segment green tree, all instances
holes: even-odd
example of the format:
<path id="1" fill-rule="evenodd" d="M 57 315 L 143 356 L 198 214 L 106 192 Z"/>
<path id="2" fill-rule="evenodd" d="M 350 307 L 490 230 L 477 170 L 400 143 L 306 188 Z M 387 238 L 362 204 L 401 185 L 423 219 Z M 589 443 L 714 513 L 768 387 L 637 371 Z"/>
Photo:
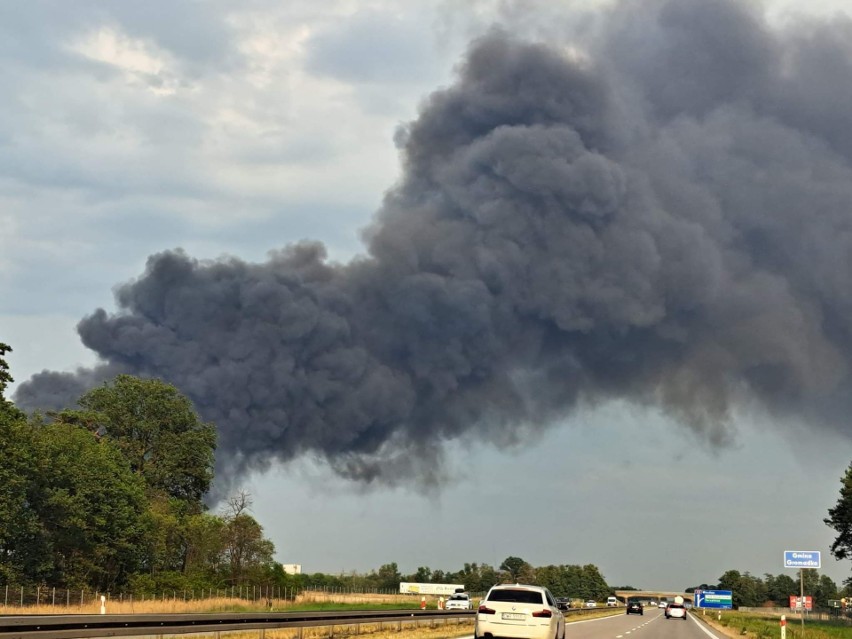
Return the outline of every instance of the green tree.
<path id="1" fill-rule="evenodd" d="M 821 575 L 815 588 L 812 592 L 815 606 L 822 608 L 828 607 L 828 601 L 832 599 L 838 599 L 838 588 L 836 583 L 827 575 Z"/>
<path id="2" fill-rule="evenodd" d="M 753 607 L 758 607 L 763 605 L 768 599 L 768 595 L 766 587 L 763 581 L 758 577 L 746 572 L 741 579 L 740 586 L 743 592 L 743 605 Z"/>
<path id="3" fill-rule="evenodd" d="M 200 513 L 188 517 L 185 525 L 186 557 L 185 572 L 190 575 L 199 575 L 213 580 L 223 567 L 223 557 L 226 545 L 225 533 L 226 523 L 224 519 L 208 513 Z"/>
<path id="4" fill-rule="evenodd" d="M 100 441 L 85 429 L 55 423 L 39 426 L 33 431 L 35 443 L 37 487 L 33 494 L 33 505 L 37 512 L 42 532 L 50 549 L 52 564 L 50 574 L 41 575 L 47 583 L 59 586 L 88 586 L 104 590 L 123 584 L 139 564 L 141 547 L 144 535 L 145 489 L 142 479 L 130 471 L 126 460 L 119 450 L 109 442 Z"/>
<path id="5" fill-rule="evenodd" d="M 464 584 L 468 591 L 479 593 L 487 591 L 490 587 L 499 581 L 499 576 L 493 567 L 483 564 L 482 565 L 475 563 L 465 563 L 463 568 L 457 575 L 457 581 Z"/>
<path id="6" fill-rule="evenodd" d="M 736 570 L 727 570 L 719 579 L 718 588 L 721 590 L 731 590 L 734 598 L 733 604 L 736 606 L 738 605 L 736 600 L 739 583 L 742 576 L 740 572 Z"/>
<path id="7" fill-rule="evenodd" d="M 6 353 L 11 352 L 12 348 L 7 344 L 0 342 L 0 400 L 5 400 L 5 391 L 9 383 L 14 381 L 9 371 L 9 366 L 5 359 Z"/>
<path id="8" fill-rule="evenodd" d="M 562 579 L 563 575 L 562 566 L 549 565 L 536 568 L 536 584 L 548 588 L 554 596 L 560 597 L 567 596 Z"/>
<path id="9" fill-rule="evenodd" d="M 417 568 L 417 570 L 414 574 L 410 576 L 409 581 L 416 583 L 430 583 L 432 578 L 432 572 L 430 568 L 421 566 Z"/>
<path id="10" fill-rule="evenodd" d="M 142 553 L 143 558 L 141 568 L 146 573 L 156 580 L 151 585 L 164 578 L 163 573 L 182 573 L 186 565 L 188 551 L 186 541 L 186 518 L 179 500 L 172 499 L 162 493 L 149 493 L 147 507 L 144 517 L 146 533 Z"/>
<path id="11" fill-rule="evenodd" d="M 201 499 L 209 489 L 212 480 L 216 432 L 212 424 L 202 422 L 188 398 L 181 394 L 175 387 L 157 379 L 142 379 L 127 375 L 120 375 L 111 383 L 87 392 L 78 402 L 84 411 L 63 411 L 58 418 L 65 423 L 85 422 L 100 435 L 114 442 L 128 460 L 132 469 L 143 477 L 150 488 L 193 505 L 197 511 L 202 509 Z"/>
<path id="12" fill-rule="evenodd" d="M 0 585 L 29 581 L 49 568 L 50 563 L 37 513 L 33 508 L 33 503 L 37 463 L 34 450 L 32 429 L 26 422 L 23 416 L 12 410 L 5 410 L 0 405 L 0 496 Z"/>
<path id="13" fill-rule="evenodd" d="M 782 574 L 775 576 L 769 574 L 765 575 L 765 581 L 768 599 L 772 601 L 778 606 L 785 607 L 788 605 L 790 595 L 799 595 L 799 583 L 788 574 Z"/>
<path id="14" fill-rule="evenodd" d="M 595 565 L 589 564 L 582 567 L 582 578 L 583 582 L 582 587 L 584 591 L 583 598 L 591 598 L 600 601 L 610 595 L 611 591 L 599 569 Z"/>
<path id="15" fill-rule="evenodd" d="M 531 567 L 526 561 L 518 557 L 511 556 L 504 559 L 499 568 L 507 573 L 508 580 L 514 583 L 519 582 L 522 571 L 528 572 Z"/>
<path id="16" fill-rule="evenodd" d="M 227 567 L 229 582 L 236 585 L 257 576 L 273 564 L 274 544 L 263 537 L 263 528 L 248 512 L 251 506 L 250 496 L 245 492 L 229 499 L 228 505 L 229 511 L 225 514 L 223 531 L 224 541 L 224 562 Z"/>
<path id="17" fill-rule="evenodd" d="M 752 607 L 761 606 L 769 597 L 766 585 L 759 577 L 756 577 L 747 572 L 741 574 L 738 570 L 728 570 L 719 579 L 719 589 L 732 591 L 732 602 L 734 607 L 745 606 Z"/>
<path id="18" fill-rule="evenodd" d="M 7 344 L 0 342 L 0 412 L 10 413 L 12 417 L 16 419 L 23 418 L 24 414 L 20 411 L 10 402 L 5 398 L 5 394 L 8 384 L 14 381 L 9 371 L 9 366 L 5 359 L 6 353 L 11 352 L 12 348 Z"/>
<path id="19" fill-rule="evenodd" d="M 806 595 L 813 595 L 819 585 L 820 576 L 818 570 L 814 569 L 802 569 L 803 575 L 801 580 L 803 583 Z"/>
<path id="20" fill-rule="evenodd" d="M 381 589 L 397 591 L 398 593 L 399 584 L 402 580 L 402 576 L 398 569 L 398 566 L 396 562 L 381 565 L 376 575 L 376 579 L 377 587 Z"/>
<path id="21" fill-rule="evenodd" d="M 840 496 L 835 506 L 828 511 L 829 517 L 824 519 L 824 523 L 835 530 L 838 534 L 831 546 L 831 551 L 835 558 L 839 560 L 852 558 L 852 462 L 841 479 Z"/>

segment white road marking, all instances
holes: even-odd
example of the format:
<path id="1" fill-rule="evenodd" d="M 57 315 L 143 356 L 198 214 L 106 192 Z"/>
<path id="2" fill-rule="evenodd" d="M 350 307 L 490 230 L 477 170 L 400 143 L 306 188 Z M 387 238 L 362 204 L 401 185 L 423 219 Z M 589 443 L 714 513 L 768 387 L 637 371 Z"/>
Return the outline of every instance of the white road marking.
<path id="1" fill-rule="evenodd" d="M 700 622 L 696 619 L 692 618 L 692 619 L 704 633 L 713 639 L 720 639 L 705 627 L 703 623 Z"/>

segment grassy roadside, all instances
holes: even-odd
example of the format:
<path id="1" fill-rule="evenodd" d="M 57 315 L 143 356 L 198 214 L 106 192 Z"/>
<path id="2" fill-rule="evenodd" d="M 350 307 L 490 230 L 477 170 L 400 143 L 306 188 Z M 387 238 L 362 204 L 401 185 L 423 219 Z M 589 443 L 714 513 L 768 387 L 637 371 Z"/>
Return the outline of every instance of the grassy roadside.
<path id="1" fill-rule="evenodd" d="M 695 617 L 726 637 L 739 637 L 747 639 L 768 639 L 780 636 L 779 620 L 751 613 L 741 613 L 737 611 L 723 611 L 720 621 L 715 614 L 703 616 L 697 613 Z M 806 621 L 804 628 L 804 634 L 798 619 L 788 619 L 786 634 L 787 639 L 849 639 L 852 635 L 852 627 L 841 622 L 819 621 Z"/>

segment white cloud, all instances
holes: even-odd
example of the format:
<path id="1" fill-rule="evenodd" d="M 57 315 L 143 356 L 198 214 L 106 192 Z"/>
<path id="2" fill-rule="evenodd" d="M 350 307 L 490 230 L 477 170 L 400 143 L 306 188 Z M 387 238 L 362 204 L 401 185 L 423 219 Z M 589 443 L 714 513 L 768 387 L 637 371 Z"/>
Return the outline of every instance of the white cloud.
<path id="1" fill-rule="evenodd" d="M 136 38 L 132 38 L 115 26 L 103 26 L 73 41 L 69 46 L 70 50 L 92 60 L 110 65 L 123 71 L 128 81 L 142 83 L 155 95 L 172 95 L 176 92 L 179 81 L 174 71 L 175 61 L 169 53 L 157 47 L 152 43 Z"/>

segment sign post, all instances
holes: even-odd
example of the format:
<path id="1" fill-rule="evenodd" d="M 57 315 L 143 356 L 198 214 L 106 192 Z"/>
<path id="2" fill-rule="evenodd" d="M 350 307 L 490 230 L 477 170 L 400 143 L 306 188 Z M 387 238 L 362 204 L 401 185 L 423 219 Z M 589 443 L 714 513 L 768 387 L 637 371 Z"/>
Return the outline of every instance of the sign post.
<path id="1" fill-rule="evenodd" d="M 804 593 L 804 569 L 816 569 L 821 568 L 821 555 L 820 551 L 784 551 L 784 568 L 798 568 L 800 572 L 801 618 L 802 632 L 804 635 L 805 598 Z"/>

